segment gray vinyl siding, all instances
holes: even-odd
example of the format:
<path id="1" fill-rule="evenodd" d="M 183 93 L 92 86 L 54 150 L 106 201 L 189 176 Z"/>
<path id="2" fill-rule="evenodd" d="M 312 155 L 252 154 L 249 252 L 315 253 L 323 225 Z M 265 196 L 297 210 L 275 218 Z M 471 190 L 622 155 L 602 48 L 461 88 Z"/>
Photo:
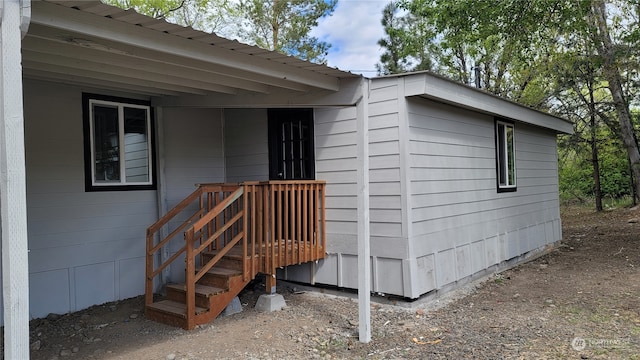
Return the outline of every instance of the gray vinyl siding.
<path id="1" fill-rule="evenodd" d="M 41 317 L 51 313 L 65 313 L 79 310 L 93 305 L 139 295 L 144 292 L 145 228 L 157 219 L 156 191 L 129 191 L 85 192 L 82 105 L 82 93 L 85 89 L 52 83 L 29 80 L 24 82 L 25 141 L 27 170 L 27 200 L 29 251 L 30 311 L 31 317 Z M 125 94 L 106 93 L 106 95 L 129 97 Z M 86 92 L 100 93 L 94 88 Z"/>
<path id="2" fill-rule="evenodd" d="M 219 109 L 211 109 L 165 108 L 163 112 L 164 136 L 164 143 L 159 145 L 164 149 L 166 196 L 169 208 L 171 208 L 189 194 L 195 190 L 197 184 L 223 182 L 225 178 L 221 115 Z"/>
<path id="3" fill-rule="evenodd" d="M 409 255 L 406 228 L 403 224 L 406 220 L 403 211 L 405 200 L 404 167 L 405 156 L 402 152 L 403 147 L 404 121 L 404 100 L 402 85 L 396 78 L 374 80 L 370 85 L 369 110 L 369 144 L 370 220 L 372 268 L 372 291 L 403 296 L 407 294 L 406 274 L 408 274 L 407 259 Z"/>
<path id="4" fill-rule="evenodd" d="M 222 120 L 221 109 L 204 109 L 168 108 L 163 110 L 164 143 L 159 145 L 164 149 L 164 163 L 166 198 L 167 209 L 171 209 L 196 189 L 196 184 L 203 183 L 217 183 L 225 181 Z M 171 266 L 169 281 L 178 282 L 184 280 L 184 263 L 176 260 Z M 184 244 L 182 236 L 177 236 L 168 246 L 169 256 L 181 248 Z M 169 223 L 169 232 L 186 220 L 186 215 L 177 217 Z M 197 209 L 192 207 L 192 212 Z"/>
<path id="5" fill-rule="evenodd" d="M 327 231 L 328 236 L 331 240 L 328 244 L 327 252 L 343 252 L 346 244 L 350 253 L 355 249 L 352 239 L 356 239 L 357 231 L 357 205 L 356 200 L 357 188 L 356 181 L 357 159 L 357 138 L 356 107 L 337 109 L 316 109 L 314 115 L 314 121 L 316 180 L 326 180 L 326 209 Z"/>
<path id="6" fill-rule="evenodd" d="M 404 236 L 402 229 L 402 195 L 400 149 L 400 125 L 399 102 L 405 100 L 398 97 L 398 79 L 382 79 L 371 84 L 369 103 L 369 128 L 370 206 L 370 225 L 372 242 L 376 242 L 376 238 L 388 249 L 380 253 L 387 256 L 403 258 L 405 254 L 399 254 L 391 255 L 389 249 L 405 249 L 404 242 L 399 240 Z"/>
<path id="7" fill-rule="evenodd" d="M 326 180 L 326 226 L 327 236 L 326 259 L 320 261 L 316 264 L 305 264 L 289 268 L 284 276 L 292 280 L 349 287 L 357 287 L 357 272 L 345 271 L 357 263 L 357 186 L 356 182 L 357 160 L 357 115 L 355 106 L 346 108 L 320 109 L 314 109 L 314 132 L 316 180 Z"/>
<path id="8" fill-rule="evenodd" d="M 233 183 L 247 181 L 264 181 L 269 179 L 268 124 L 266 109 L 225 109 L 224 114 L 225 146 L 227 181 Z"/>
<path id="9" fill-rule="evenodd" d="M 315 109 L 316 178 L 327 181 L 326 207 L 327 221 L 327 258 L 315 264 L 287 268 L 285 276 L 290 280 L 315 282 L 357 289 L 357 193 L 356 172 L 359 165 L 357 157 L 357 115 L 356 106 L 337 109 Z M 406 241 L 402 239 L 402 228 L 398 117 L 397 110 L 397 86 L 391 85 L 372 89 L 370 114 L 370 211 L 372 270 L 372 290 L 379 292 L 403 295 L 404 260 L 406 256 Z"/>
<path id="10" fill-rule="evenodd" d="M 497 193 L 494 128 L 494 117 L 422 99 L 412 99 L 408 102 L 410 145 L 410 166 L 409 177 L 411 194 L 412 230 L 411 246 L 415 257 L 423 270 L 419 270 L 418 289 L 412 292 L 418 295 L 450 284 L 561 239 L 558 194 L 556 137 L 555 132 L 515 122 L 517 192 Z"/>

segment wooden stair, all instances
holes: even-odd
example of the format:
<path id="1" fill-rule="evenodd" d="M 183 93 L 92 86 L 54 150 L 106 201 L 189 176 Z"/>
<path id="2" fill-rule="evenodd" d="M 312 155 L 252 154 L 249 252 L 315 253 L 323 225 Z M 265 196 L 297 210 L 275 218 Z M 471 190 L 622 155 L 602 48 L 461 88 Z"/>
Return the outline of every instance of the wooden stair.
<path id="1" fill-rule="evenodd" d="M 325 257 L 326 241 L 325 182 L 313 180 L 246 182 L 240 184 L 199 184 L 194 192 L 181 201 L 146 230 L 145 312 L 148 319 L 188 329 L 209 322 L 216 318 L 250 281 L 259 273 L 265 274 L 265 287 L 271 291 L 275 291 L 275 273 L 278 268 L 319 260 Z M 157 302 L 156 293 L 159 276 L 172 265 L 184 259 L 186 284 L 170 284 L 165 286 L 166 296 Z M 162 251 L 179 244 L 183 244 L 167 258 L 161 255 Z"/>
<path id="2" fill-rule="evenodd" d="M 148 319 L 189 330 L 198 325 L 208 323 L 215 319 L 256 275 L 243 279 L 242 258 L 242 248 L 236 246 L 227 254 L 195 284 L 195 321 L 190 324 L 186 315 L 186 287 L 185 283 L 177 284 L 167 284 L 166 289 L 166 299 L 146 305 L 145 310 L 145 315 Z M 204 263 L 215 256 L 217 252 L 204 252 L 202 255 Z"/>

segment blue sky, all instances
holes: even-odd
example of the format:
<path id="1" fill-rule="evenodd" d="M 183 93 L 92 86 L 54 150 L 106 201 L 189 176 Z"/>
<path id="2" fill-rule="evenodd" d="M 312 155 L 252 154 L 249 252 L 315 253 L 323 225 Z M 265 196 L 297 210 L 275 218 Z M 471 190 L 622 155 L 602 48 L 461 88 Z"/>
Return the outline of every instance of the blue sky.
<path id="1" fill-rule="evenodd" d="M 329 66 L 356 73 L 360 73 L 366 76 L 376 76 L 375 65 L 379 60 L 382 51 L 377 41 L 385 35 L 380 21 L 382 17 L 382 10 L 389 0 L 339 0 L 332 16 L 320 20 L 317 28 L 311 34 L 332 44 L 327 60 Z"/>

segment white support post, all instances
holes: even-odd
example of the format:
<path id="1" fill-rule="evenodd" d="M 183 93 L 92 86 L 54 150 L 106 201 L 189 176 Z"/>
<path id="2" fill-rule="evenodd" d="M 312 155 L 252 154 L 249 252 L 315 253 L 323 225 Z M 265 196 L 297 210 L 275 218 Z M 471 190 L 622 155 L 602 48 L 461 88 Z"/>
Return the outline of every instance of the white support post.
<path id="1" fill-rule="evenodd" d="M 2 237 L 2 282 L 4 318 L 4 359 L 29 359 L 29 307 L 26 190 L 22 74 L 21 63 L 21 40 L 28 27 L 31 12 L 29 0 L 3 0 L 0 6 L 0 65 L 1 69 L 0 82 L 0 197 Z"/>
<path id="2" fill-rule="evenodd" d="M 157 198 L 158 220 L 168 212 L 165 166 L 165 154 L 164 150 L 165 144 L 165 133 L 164 128 L 165 124 L 164 115 L 164 109 L 161 105 L 154 108 L 155 117 L 156 149 L 156 163 L 154 164 L 157 176 L 157 189 L 156 194 Z M 168 266 L 161 272 L 159 284 L 154 282 L 154 292 L 157 286 L 164 285 L 169 281 L 171 274 L 171 266 Z M 168 245 L 161 249 L 158 258 L 153 260 L 163 264 L 170 256 Z M 160 228 L 158 241 L 160 241 L 169 235 L 169 231 L 168 224 Z"/>
<path id="3" fill-rule="evenodd" d="M 365 343 L 371 342 L 370 299 L 371 281 L 370 239 L 369 196 L 369 85 L 370 80 L 366 79 L 362 79 L 362 97 L 357 104 L 357 158 L 358 162 L 357 175 L 357 214 L 358 268 L 358 293 L 359 315 L 359 341 Z"/>

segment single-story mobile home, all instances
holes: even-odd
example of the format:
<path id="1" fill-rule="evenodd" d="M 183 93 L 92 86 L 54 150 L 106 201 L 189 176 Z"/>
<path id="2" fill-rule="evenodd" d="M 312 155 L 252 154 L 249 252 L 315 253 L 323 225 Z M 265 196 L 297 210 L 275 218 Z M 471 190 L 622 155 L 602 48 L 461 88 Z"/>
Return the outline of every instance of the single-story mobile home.
<path id="1" fill-rule="evenodd" d="M 80 310 L 96 304 L 147 294 L 147 316 L 188 328 L 212 319 L 258 273 L 267 274 L 268 286 L 275 286 L 274 276 L 307 283 L 357 289 L 358 213 L 366 213 L 369 219 L 372 291 L 413 299 L 436 290 L 449 290 L 464 281 L 509 265 L 560 240 L 556 134 L 572 132 L 572 124 L 560 118 L 539 112 L 426 72 L 371 79 L 200 32 L 93 1 L 32 1 L 29 28 L 21 43 L 28 252 L 29 316 L 34 318 Z M 368 187 L 368 207 L 359 206 L 358 192 Z M 154 292 L 167 295 L 163 302 L 154 301 Z"/>

